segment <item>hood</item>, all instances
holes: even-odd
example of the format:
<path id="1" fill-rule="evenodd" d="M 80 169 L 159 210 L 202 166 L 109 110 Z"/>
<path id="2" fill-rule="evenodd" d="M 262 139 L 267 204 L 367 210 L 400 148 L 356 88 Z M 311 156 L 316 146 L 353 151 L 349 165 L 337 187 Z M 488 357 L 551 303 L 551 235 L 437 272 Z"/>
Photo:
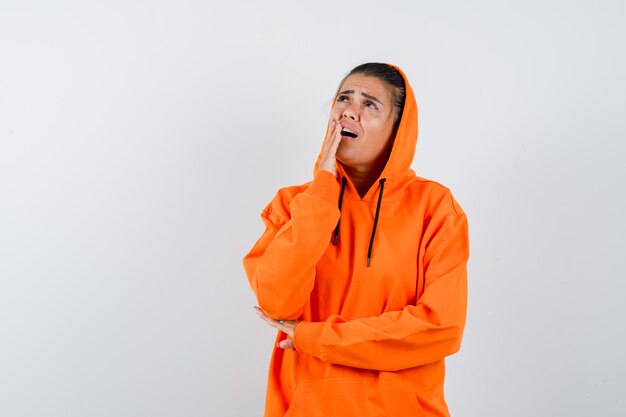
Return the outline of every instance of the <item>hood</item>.
<path id="1" fill-rule="evenodd" d="M 379 177 L 371 186 L 361 200 L 365 202 L 373 202 L 373 195 L 377 192 L 376 208 L 367 253 L 367 266 L 369 267 L 371 262 L 375 238 L 383 196 L 384 189 L 386 201 L 393 201 L 400 195 L 402 190 L 415 178 L 415 174 L 410 168 L 414 155 L 417 142 L 418 132 L 417 105 L 413 91 L 404 72 L 398 67 L 392 64 L 388 64 L 395 68 L 403 76 L 405 87 L 405 103 L 391 152 L 384 168 Z M 341 190 L 338 203 L 338 207 L 341 212 L 345 189 L 350 180 L 341 163 L 337 163 L 337 175 L 341 182 Z M 341 216 L 332 235 L 332 244 L 337 246 L 341 221 Z M 323 143 L 314 168 L 314 176 L 318 171 L 323 151 Z M 324 138 L 328 133 L 328 125 Z M 333 99 L 333 108 L 336 103 Z"/>
<path id="2" fill-rule="evenodd" d="M 418 110 L 413 90 L 406 76 L 402 70 L 395 65 L 387 63 L 398 71 L 404 79 L 405 87 L 405 102 L 403 110 L 393 146 L 388 160 L 380 176 L 371 187 L 375 188 L 381 179 L 385 178 L 388 189 L 395 188 L 395 186 L 412 173 L 410 168 L 414 157 L 418 135 Z M 323 147 L 323 143 L 319 153 L 314 168 L 314 176 L 318 170 L 321 160 Z M 341 163 L 337 163 L 339 178 L 348 177 Z M 327 127 L 324 137 L 328 134 L 329 126 Z M 333 100 L 333 108 L 335 104 L 335 100 Z M 372 190 L 370 189 L 367 196 Z"/>

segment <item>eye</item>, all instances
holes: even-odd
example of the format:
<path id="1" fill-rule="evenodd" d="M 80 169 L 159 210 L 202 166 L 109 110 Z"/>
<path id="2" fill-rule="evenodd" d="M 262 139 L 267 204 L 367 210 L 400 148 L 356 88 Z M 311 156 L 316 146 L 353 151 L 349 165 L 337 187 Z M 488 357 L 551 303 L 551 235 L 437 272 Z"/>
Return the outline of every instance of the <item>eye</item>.
<path id="1" fill-rule="evenodd" d="M 349 101 L 349 98 L 345 95 L 341 95 L 339 96 L 338 96 L 337 100 L 338 102 Z"/>
<path id="2" fill-rule="evenodd" d="M 377 105 L 373 102 L 369 100 L 368 99 L 365 103 L 366 106 L 374 109 L 378 109 Z"/>

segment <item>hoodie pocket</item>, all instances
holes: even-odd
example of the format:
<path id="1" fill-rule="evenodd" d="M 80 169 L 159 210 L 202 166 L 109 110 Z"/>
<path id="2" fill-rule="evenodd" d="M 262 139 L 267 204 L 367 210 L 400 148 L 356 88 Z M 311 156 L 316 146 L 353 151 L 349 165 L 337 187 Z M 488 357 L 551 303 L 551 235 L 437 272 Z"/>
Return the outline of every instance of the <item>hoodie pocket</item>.
<path id="1" fill-rule="evenodd" d="M 361 378 L 334 378 L 315 380 L 301 380 L 297 385 L 292 402 L 284 417 L 426 417 L 422 409 L 415 393 L 408 383 L 399 377 L 381 375 L 380 379 L 373 377 Z"/>

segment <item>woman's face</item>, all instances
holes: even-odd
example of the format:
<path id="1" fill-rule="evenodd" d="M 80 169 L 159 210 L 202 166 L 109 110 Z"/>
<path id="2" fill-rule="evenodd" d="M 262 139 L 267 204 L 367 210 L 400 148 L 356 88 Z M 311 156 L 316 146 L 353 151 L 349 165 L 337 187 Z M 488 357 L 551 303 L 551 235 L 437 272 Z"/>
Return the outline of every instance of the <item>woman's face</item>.
<path id="1" fill-rule="evenodd" d="M 394 131 L 395 111 L 391 89 L 382 81 L 377 78 L 360 74 L 353 74 L 346 79 L 340 88 L 335 100 L 335 104 L 331 112 L 331 118 L 341 123 L 342 127 L 349 129 L 352 133 L 344 131 L 337 152 L 337 158 L 343 165 L 361 170 L 368 170 L 375 166 L 385 166 L 392 144 L 392 135 Z"/>

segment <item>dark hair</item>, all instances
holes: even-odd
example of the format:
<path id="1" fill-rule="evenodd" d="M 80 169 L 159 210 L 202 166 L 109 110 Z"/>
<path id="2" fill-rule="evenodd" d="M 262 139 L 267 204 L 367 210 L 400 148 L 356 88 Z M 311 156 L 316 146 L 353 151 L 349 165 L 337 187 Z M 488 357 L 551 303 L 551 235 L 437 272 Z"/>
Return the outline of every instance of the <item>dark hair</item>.
<path id="1" fill-rule="evenodd" d="M 352 75 L 356 74 L 360 74 L 377 78 L 391 88 L 394 102 L 394 106 L 396 110 L 395 124 L 397 125 L 401 117 L 404 106 L 406 92 L 404 79 L 400 73 L 392 66 L 384 63 L 364 63 L 352 69 L 341 81 L 338 88 L 337 93 L 347 78 Z"/>

